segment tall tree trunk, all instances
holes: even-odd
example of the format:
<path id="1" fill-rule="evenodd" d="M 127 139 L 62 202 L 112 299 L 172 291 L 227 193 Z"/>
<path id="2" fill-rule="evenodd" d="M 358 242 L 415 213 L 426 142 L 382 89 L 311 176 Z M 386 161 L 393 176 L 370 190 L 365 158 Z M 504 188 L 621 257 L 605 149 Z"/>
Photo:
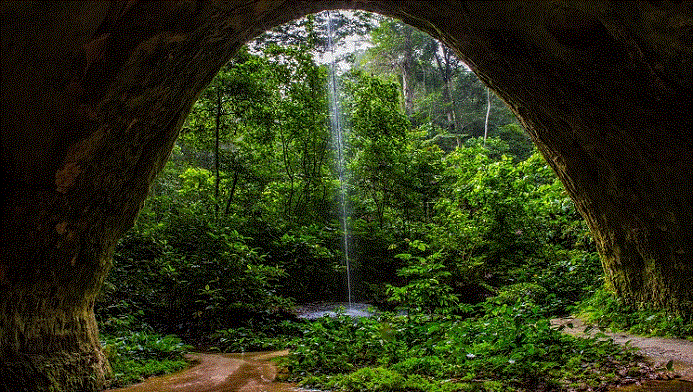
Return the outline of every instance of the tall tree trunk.
<path id="1" fill-rule="evenodd" d="M 413 74 L 413 66 L 414 60 L 412 38 L 412 28 L 405 25 L 403 29 L 404 38 L 405 40 L 403 58 L 400 67 L 402 74 L 402 84 L 404 100 L 404 106 L 405 112 L 410 119 L 413 114 L 414 105 Z"/>
<path id="2" fill-rule="evenodd" d="M 452 131 L 459 130 L 455 107 L 455 103 L 451 93 L 451 89 L 450 86 L 452 82 L 452 68 L 450 63 L 452 54 L 450 49 L 445 47 L 442 48 L 443 56 L 442 60 L 437 50 L 434 54 L 435 60 L 440 73 L 443 84 L 442 89 L 442 97 L 447 121 Z"/>

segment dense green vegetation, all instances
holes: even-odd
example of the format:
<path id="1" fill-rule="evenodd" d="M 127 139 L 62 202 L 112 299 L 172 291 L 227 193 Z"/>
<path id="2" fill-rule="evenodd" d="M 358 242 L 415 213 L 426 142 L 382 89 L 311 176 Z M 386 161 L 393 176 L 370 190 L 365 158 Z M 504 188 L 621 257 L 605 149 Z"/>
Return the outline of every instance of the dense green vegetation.
<path id="1" fill-rule="evenodd" d="M 680 315 L 673 315 L 661 310 L 655 310 L 648 306 L 644 305 L 639 308 L 625 304 L 621 299 L 615 297 L 605 289 L 600 289 L 592 296 L 581 302 L 576 309 L 576 313 L 580 314 L 586 321 L 610 329 L 620 331 L 627 331 L 634 334 L 646 336 L 661 336 L 693 340 L 693 320 Z"/>
<path id="2" fill-rule="evenodd" d="M 384 312 L 370 319 L 326 318 L 311 322 L 295 318 L 292 309 L 296 303 L 346 300 L 346 284 L 335 145 L 329 133 L 328 66 L 315 61 L 325 42 L 320 16 L 307 18 L 263 37 L 226 64 L 197 101 L 168 163 L 155 184 L 135 226 L 118 245 L 113 268 L 97 306 L 102 335 L 115 375 L 114 386 L 134 381 L 142 374 L 155 374 L 183 367 L 182 354 L 187 348 L 173 333 L 189 343 L 228 352 L 289 347 L 292 354 L 283 362 L 292 379 L 315 387 L 352 391 L 439 391 L 549 389 L 602 385 L 618 379 L 617 372 L 632 366 L 633 355 L 603 340 L 570 338 L 549 325 L 550 317 L 570 313 L 578 302 L 596 294 L 592 302 L 613 304 L 599 309 L 586 302 L 580 308 L 596 320 L 609 318 L 615 326 L 645 333 L 691 334 L 691 321 L 654 314 L 637 319 L 612 316 L 624 312 L 601 286 L 599 257 L 584 223 L 559 181 L 503 104 L 487 94 L 483 86 L 449 50 L 427 36 L 398 22 L 361 17 L 357 23 L 339 17 L 340 30 L 370 34 L 372 47 L 343 59 L 351 68 L 338 74 L 342 124 L 347 132 L 345 157 L 350 255 L 356 300 L 375 305 Z M 483 139 L 487 104 L 491 104 L 487 140 Z M 657 323 L 656 330 L 642 327 L 647 322 Z"/>
<path id="3" fill-rule="evenodd" d="M 530 302 L 519 301 L 511 305 L 489 300 L 463 316 L 434 318 L 416 313 L 405 316 L 384 315 L 377 318 L 363 318 L 356 322 L 346 317 L 335 319 L 325 318 L 307 325 L 306 337 L 290 345 L 292 352 L 285 365 L 302 380 L 302 385 L 332 390 L 365 391 L 502 391 L 559 389 L 584 385 L 598 387 L 617 378 L 615 371 L 628 367 L 632 356 L 604 340 L 592 339 L 577 339 L 566 335 L 551 326 L 538 307 Z"/>
<path id="4" fill-rule="evenodd" d="M 188 365 L 183 356 L 192 346 L 183 344 L 181 339 L 173 335 L 162 336 L 146 325 L 136 325 L 136 318 L 132 315 L 126 315 L 120 318 L 112 317 L 101 324 L 101 338 L 103 342 L 105 352 L 111 365 L 112 377 L 109 381 L 109 387 L 115 387 L 122 386 L 140 381 L 145 377 L 173 372 L 184 368 Z"/>

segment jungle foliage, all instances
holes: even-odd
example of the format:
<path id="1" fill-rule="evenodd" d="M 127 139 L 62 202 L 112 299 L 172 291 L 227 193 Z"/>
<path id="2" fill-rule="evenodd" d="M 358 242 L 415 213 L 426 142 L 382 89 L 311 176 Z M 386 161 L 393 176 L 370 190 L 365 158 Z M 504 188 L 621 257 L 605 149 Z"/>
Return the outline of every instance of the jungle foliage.
<path id="1" fill-rule="evenodd" d="M 288 343 L 292 353 L 283 363 L 303 386 L 338 391 L 524 391 L 600 388 L 619 379 L 618 373 L 639 373 L 632 352 L 624 351 L 600 335 L 587 339 L 574 338 L 551 326 L 539 307 L 529 301 L 519 300 L 511 304 L 490 300 L 475 306 L 465 307 L 465 315 L 447 315 L 435 318 L 417 313 L 405 315 L 383 314 L 377 317 L 354 320 L 346 316 L 339 318 L 323 318 L 307 325 L 303 338 Z"/>

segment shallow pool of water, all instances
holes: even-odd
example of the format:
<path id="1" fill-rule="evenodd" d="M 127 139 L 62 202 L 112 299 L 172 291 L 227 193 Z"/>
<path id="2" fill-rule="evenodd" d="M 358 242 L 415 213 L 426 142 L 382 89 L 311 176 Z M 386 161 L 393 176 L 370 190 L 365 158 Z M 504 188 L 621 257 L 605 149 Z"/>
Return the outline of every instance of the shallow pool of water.
<path id="1" fill-rule="evenodd" d="M 376 312 L 374 308 L 371 305 L 363 303 L 352 303 L 350 307 L 348 303 L 337 302 L 332 303 L 322 303 L 305 305 L 301 306 L 296 309 L 298 317 L 313 320 L 324 316 L 333 317 L 339 314 L 356 318 L 361 317 L 368 317 L 373 316 Z"/>

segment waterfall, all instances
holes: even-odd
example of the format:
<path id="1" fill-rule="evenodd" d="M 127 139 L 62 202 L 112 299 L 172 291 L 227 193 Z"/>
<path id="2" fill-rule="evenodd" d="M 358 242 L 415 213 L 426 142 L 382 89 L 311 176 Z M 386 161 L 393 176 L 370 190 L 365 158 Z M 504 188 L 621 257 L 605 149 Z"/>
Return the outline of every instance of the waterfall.
<path id="1" fill-rule="evenodd" d="M 330 117 L 332 137 L 337 151 L 337 165 L 340 188 L 340 217 L 342 230 L 344 253 L 344 261 L 346 266 L 347 284 L 347 289 L 349 309 L 352 309 L 352 296 L 350 254 L 348 236 L 347 205 L 345 179 L 344 135 L 340 118 L 340 112 L 336 72 L 336 58 L 333 40 L 332 21 L 330 12 L 328 10 L 327 15 L 327 23 L 328 35 L 327 39 L 329 52 L 331 56 L 329 85 L 330 109 Z"/>

